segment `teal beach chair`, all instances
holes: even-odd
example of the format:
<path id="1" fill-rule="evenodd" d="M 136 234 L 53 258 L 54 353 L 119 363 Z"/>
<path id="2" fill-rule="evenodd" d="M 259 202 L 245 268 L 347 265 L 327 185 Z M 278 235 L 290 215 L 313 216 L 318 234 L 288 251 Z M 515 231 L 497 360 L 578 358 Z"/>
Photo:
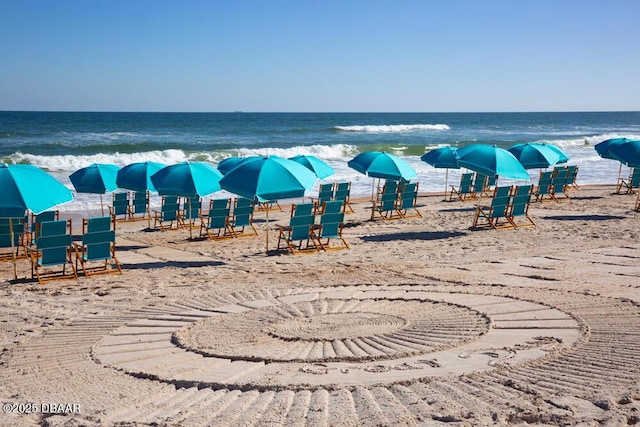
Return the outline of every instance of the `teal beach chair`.
<path id="1" fill-rule="evenodd" d="M 510 203 L 512 188 L 511 186 L 495 187 L 490 205 L 477 205 L 472 227 L 477 228 L 483 225 L 496 229 L 513 228 L 512 224 L 507 217 L 507 209 Z M 483 224 L 479 224 L 480 220 L 487 221 Z"/>
<path id="2" fill-rule="evenodd" d="M 25 217 L 18 217 L 14 218 L 4 218 L 0 219 L 0 248 L 4 250 L 0 255 L 0 261 L 13 261 L 15 256 L 16 259 L 22 259 L 27 257 L 26 248 L 26 225 L 27 221 Z"/>
<path id="3" fill-rule="evenodd" d="M 288 249 L 293 254 L 316 252 L 320 249 L 315 243 L 312 232 L 315 225 L 315 215 L 306 213 L 306 207 L 297 213 L 292 208 L 292 215 L 287 226 L 278 225 L 279 231 L 277 250 Z"/>
<path id="4" fill-rule="evenodd" d="M 128 194 L 126 191 L 121 193 L 113 193 L 113 199 L 112 206 L 109 206 L 110 214 L 115 216 L 117 219 L 126 220 L 130 218 L 130 211 Z M 117 218 L 122 214 L 123 218 Z"/>
<path id="5" fill-rule="evenodd" d="M 341 201 L 325 202 L 323 213 L 320 217 L 319 226 L 311 230 L 313 237 L 319 247 L 324 251 L 344 249 L 349 249 L 349 246 L 342 234 L 342 230 L 344 226 L 345 204 Z M 330 244 L 333 240 L 334 244 Z"/>
<path id="6" fill-rule="evenodd" d="M 540 173 L 538 183 L 533 194 L 538 202 L 543 202 L 545 197 L 548 197 L 549 200 L 553 200 L 551 197 L 551 189 L 552 177 L 553 171 L 545 171 Z"/>
<path id="7" fill-rule="evenodd" d="M 633 168 L 630 173 L 628 178 L 618 178 L 618 181 L 616 189 L 616 194 L 630 194 L 634 193 L 636 189 L 640 187 L 640 168 Z"/>
<path id="8" fill-rule="evenodd" d="M 351 182 L 340 182 L 335 184 L 335 192 L 333 200 L 340 201 L 344 202 L 345 209 L 345 213 L 355 213 L 350 203 Z"/>
<path id="9" fill-rule="evenodd" d="M 318 197 L 314 200 L 315 206 L 315 213 L 320 215 L 324 202 L 334 200 L 334 183 L 326 183 L 324 184 L 320 184 L 318 193 Z"/>
<path id="10" fill-rule="evenodd" d="M 116 242 L 115 225 L 115 216 L 100 217 L 88 218 L 83 219 L 83 232 L 81 242 L 74 242 L 74 247 L 76 255 L 76 271 L 79 271 L 78 264 L 86 277 L 97 274 L 122 273 L 121 267 L 116 255 L 115 240 Z"/>
<path id="11" fill-rule="evenodd" d="M 32 269 L 32 278 L 36 278 L 40 284 L 53 280 L 74 278 L 77 279 L 77 273 L 74 265 L 71 259 L 72 244 L 71 227 L 71 220 L 57 220 L 55 221 L 47 221 L 40 223 L 40 229 L 33 246 L 29 246 L 27 250 L 31 261 Z M 54 266 L 62 266 L 61 271 L 55 271 L 50 268 Z M 67 263 L 71 268 L 71 272 L 66 271 Z"/>
<path id="12" fill-rule="evenodd" d="M 404 218 L 423 217 L 417 208 L 418 187 L 418 183 L 407 183 L 403 184 L 400 190 L 400 194 L 398 204 L 398 208 L 402 217 Z"/>
<path id="13" fill-rule="evenodd" d="M 150 214 L 149 205 L 149 193 L 146 191 L 142 191 L 133 193 L 133 197 L 131 201 L 129 216 L 130 220 L 139 220 L 148 219 Z"/>
<path id="14" fill-rule="evenodd" d="M 452 185 L 451 190 L 449 196 L 449 201 L 452 201 L 454 198 L 455 193 L 456 198 L 463 201 L 467 199 L 468 197 L 475 198 L 472 193 L 472 189 L 474 173 L 462 173 L 460 183 L 458 187 Z"/>
<path id="15" fill-rule="evenodd" d="M 510 205 L 507 210 L 507 218 L 514 227 L 535 226 L 535 224 L 528 212 L 530 202 L 532 195 L 533 185 L 523 185 L 521 186 L 516 186 L 511 201 Z"/>
<path id="16" fill-rule="evenodd" d="M 235 200 L 232 215 L 230 222 L 235 237 L 257 236 L 258 232 L 253 224 L 253 217 L 255 205 L 251 199 L 239 197 Z"/>
<path id="17" fill-rule="evenodd" d="M 158 228 L 162 230 L 176 230 L 180 221 L 180 204 L 179 197 L 175 196 L 163 196 L 162 203 L 160 211 L 154 211 L 154 228 Z"/>
<path id="18" fill-rule="evenodd" d="M 235 233 L 230 223 L 230 211 L 231 199 L 228 198 L 211 199 L 207 217 L 201 217 L 200 233 L 200 237 L 206 237 L 211 240 L 216 240 L 235 237 Z"/>
<path id="19" fill-rule="evenodd" d="M 391 180 L 387 180 L 381 191 L 378 192 L 377 197 L 373 204 L 372 208 L 371 219 L 374 219 L 376 213 L 379 214 L 382 219 L 387 220 L 403 218 L 398 208 L 398 183 Z"/>

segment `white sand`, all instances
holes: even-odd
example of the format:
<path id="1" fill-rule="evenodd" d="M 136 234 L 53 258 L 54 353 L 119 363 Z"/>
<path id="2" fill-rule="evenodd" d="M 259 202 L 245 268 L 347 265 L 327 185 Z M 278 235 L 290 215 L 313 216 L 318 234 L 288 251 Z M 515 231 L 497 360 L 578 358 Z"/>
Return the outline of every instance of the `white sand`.
<path id="1" fill-rule="evenodd" d="M 255 215 L 259 237 L 218 241 L 188 240 L 188 231 L 145 232 L 146 222 L 118 223 L 118 255 L 125 273 L 38 285 L 30 280 L 9 281 L 13 275 L 11 263 L 0 263 L 0 345 L 0 400 L 4 403 L 43 405 L 51 403 L 79 405 L 60 409 L 70 414 L 0 414 L 0 425 L 336 425 L 484 425 L 501 424 L 626 425 L 640 422 L 640 213 L 632 210 L 636 196 L 612 195 L 613 185 L 573 190 L 570 202 L 531 204 L 530 213 L 537 226 L 508 230 L 471 230 L 474 202 L 442 202 L 441 194 L 419 197 L 421 217 L 394 221 L 371 220 L 366 199 L 353 204 L 357 213 L 348 216 L 344 234 L 352 249 L 295 256 L 280 251 L 265 255 L 264 213 Z M 286 224 L 287 212 L 271 212 L 270 247 L 275 248 L 277 237 L 275 223 Z M 30 277 L 30 265 L 22 259 L 17 266 L 20 278 Z"/>

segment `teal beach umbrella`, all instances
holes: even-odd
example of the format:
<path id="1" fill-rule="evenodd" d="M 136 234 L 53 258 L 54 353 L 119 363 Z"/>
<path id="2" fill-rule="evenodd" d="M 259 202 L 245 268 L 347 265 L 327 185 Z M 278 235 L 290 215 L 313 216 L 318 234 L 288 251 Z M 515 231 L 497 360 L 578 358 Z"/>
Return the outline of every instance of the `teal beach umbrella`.
<path id="1" fill-rule="evenodd" d="M 223 175 L 225 174 L 247 159 L 259 157 L 257 156 L 253 156 L 251 157 L 232 157 L 226 158 L 222 160 L 218 163 L 217 168 Z"/>
<path id="2" fill-rule="evenodd" d="M 297 155 L 288 159 L 301 164 L 306 167 L 313 172 L 319 179 L 323 179 L 335 174 L 335 170 L 329 165 L 315 156 L 311 155 Z"/>
<path id="3" fill-rule="evenodd" d="M 361 153 L 348 162 L 348 166 L 357 171 L 370 177 L 385 179 L 389 179 L 398 181 L 403 180 L 408 181 L 417 176 L 416 171 L 404 160 L 394 155 L 385 152 L 372 151 Z"/>
<path id="4" fill-rule="evenodd" d="M 443 146 L 431 150 L 420 157 L 421 161 L 425 162 L 434 167 L 435 168 L 446 168 L 445 183 L 445 189 L 444 194 L 446 197 L 448 186 L 448 169 L 459 169 L 460 167 L 457 161 L 457 147 Z"/>
<path id="5" fill-rule="evenodd" d="M 479 144 L 473 144 L 457 149 L 458 163 L 460 166 L 488 176 L 493 176 L 497 175 L 506 178 L 520 180 L 530 180 L 530 176 L 524 167 L 513 154 L 506 150 L 493 145 Z"/>
<path id="6" fill-rule="evenodd" d="M 77 193 L 81 193 L 100 194 L 100 198 L 102 213 L 104 216 L 104 209 L 102 195 L 107 192 L 112 192 L 118 188 L 116 182 L 117 174 L 120 169 L 118 166 L 111 164 L 93 164 L 77 170 L 70 175 L 69 178 Z"/>
<path id="7" fill-rule="evenodd" d="M 160 195 L 171 195 L 187 197 L 206 196 L 211 194 L 221 189 L 219 182 L 223 175 L 214 167 L 206 163 L 198 162 L 188 162 L 188 161 L 164 167 L 151 176 L 151 181 Z"/>
<path id="8" fill-rule="evenodd" d="M 275 156 L 255 157 L 246 159 L 224 175 L 220 182 L 220 186 L 227 191 L 251 199 L 257 199 L 261 201 L 270 201 L 291 198 L 304 197 L 305 191 L 311 191 L 317 180 L 316 175 L 304 166 L 294 161 Z M 266 248 L 268 252 L 268 232 L 269 212 L 267 208 L 266 213 L 267 228 L 266 235 Z"/>
<path id="9" fill-rule="evenodd" d="M 148 162 L 143 162 L 133 163 L 126 166 L 119 170 L 117 174 L 116 183 L 119 188 L 127 189 L 138 192 L 142 192 L 146 191 L 157 192 L 151 181 L 150 177 L 165 166 L 164 164 L 146 161 Z"/>
<path id="10" fill-rule="evenodd" d="M 608 151 L 608 154 L 612 156 L 612 158 L 617 160 L 629 167 L 640 167 L 640 141 L 634 140 L 628 140 L 627 142 L 611 146 Z"/>
<path id="11" fill-rule="evenodd" d="M 601 142 L 595 145 L 594 148 L 600 157 L 608 159 L 618 160 L 610 152 L 611 148 L 617 145 L 624 144 L 632 141 L 631 139 L 625 138 L 611 138 L 613 139 L 608 139 Z"/>
<path id="12" fill-rule="evenodd" d="M 0 218 L 9 218 L 10 239 L 13 245 L 14 240 L 12 219 L 24 217 L 28 211 L 38 214 L 57 206 L 73 200 L 73 195 L 71 191 L 52 176 L 40 168 L 30 165 L 12 165 L 2 164 L 0 168 L 0 186 L 2 190 L 0 198 Z M 17 270 L 15 256 L 15 250 L 13 250 L 14 276 L 17 280 Z"/>
<path id="13" fill-rule="evenodd" d="M 522 165 L 526 169 L 540 168 L 543 169 L 557 164 L 566 162 L 569 158 L 560 149 L 554 146 L 542 143 L 519 143 L 508 148 L 508 151 L 514 155 Z"/>

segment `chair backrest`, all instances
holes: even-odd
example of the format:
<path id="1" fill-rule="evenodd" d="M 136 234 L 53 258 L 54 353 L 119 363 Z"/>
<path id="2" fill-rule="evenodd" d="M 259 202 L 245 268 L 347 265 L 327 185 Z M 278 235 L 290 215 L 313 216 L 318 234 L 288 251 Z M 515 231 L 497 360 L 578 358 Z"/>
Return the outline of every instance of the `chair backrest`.
<path id="1" fill-rule="evenodd" d="M 310 235 L 310 231 L 315 222 L 315 215 L 300 215 L 291 217 L 289 221 L 289 226 L 291 230 L 289 237 L 290 240 L 304 240 L 308 239 Z"/>
<path id="2" fill-rule="evenodd" d="M 470 173 L 463 173 L 461 176 L 459 191 L 461 193 L 466 193 L 470 192 L 473 183 L 474 173 L 468 172 Z"/>
<path id="3" fill-rule="evenodd" d="M 115 242 L 115 231 L 111 230 L 107 230 L 103 231 L 99 231 L 84 233 L 82 239 L 82 243 L 85 249 L 83 253 L 84 259 L 88 261 L 94 261 L 110 259 L 112 256 L 112 246 Z"/>
<path id="4" fill-rule="evenodd" d="M 554 192 L 562 192 L 567 183 L 568 174 L 568 170 L 563 167 L 555 167 L 551 182 L 551 186 Z"/>
<path id="5" fill-rule="evenodd" d="M 339 237 L 340 233 L 340 228 L 342 227 L 344 219 L 344 212 L 340 212 L 336 213 L 323 213 L 320 218 L 320 224 L 321 226 L 319 234 L 320 238 L 330 238 Z"/>
<path id="6" fill-rule="evenodd" d="M 476 173 L 475 178 L 473 185 L 473 191 L 477 193 L 482 193 L 487 186 L 487 182 L 488 178 L 486 175 L 480 173 Z"/>
<path id="7" fill-rule="evenodd" d="M 202 203 L 200 197 L 196 196 L 197 197 L 189 197 L 185 198 L 183 202 L 184 218 L 189 220 L 193 220 L 199 218 L 201 209 L 201 205 Z"/>
<path id="8" fill-rule="evenodd" d="M 303 203 L 299 204 L 294 204 L 292 205 L 291 216 L 303 216 L 312 215 L 314 207 L 314 203 Z"/>
<path id="9" fill-rule="evenodd" d="M 163 196 L 162 204 L 161 209 L 162 219 L 166 221 L 173 221 L 178 219 L 178 214 L 180 207 L 179 200 L 178 196 Z"/>
<path id="10" fill-rule="evenodd" d="M 511 207 L 512 205 L 511 215 L 515 216 L 519 216 L 526 215 L 528 210 L 528 206 L 530 202 L 531 198 L 532 190 L 532 185 L 528 185 L 516 186 L 513 197 L 512 196 Z"/>
<path id="11" fill-rule="evenodd" d="M 144 213 L 148 212 L 149 199 L 148 194 L 145 190 L 141 192 L 135 192 L 133 198 L 132 203 L 133 213 L 136 214 Z"/>
<path id="12" fill-rule="evenodd" d="M 640 187 L 640 168 L 636 167 L 631 171 L 630 178 L 630 187 L 632 188 L 636 188 Z"/>
<path id="13" fill-rule="evenodd" d="M 546 172 L 541 172 L 540 175 L 538 183 L 538 194 L 540 195 L 544 195 L 549 193 L 549 191 L 552 181 L 553 171 L 544 171 Z"/>
<path id="14" fill-rule="evenodd" d="M 55 211 L 46 211 L 36 215 L 32 215 L 31 232 L 37 236 L 40 231 L 40 223 L 45 222 L 55 221 L 59 219 L 59 211 Z"/>
<path id="15" fill-rule="evenodd" d="M 503 186 L 501 187 L 495 187 L 493 197 L 491 203 L 491 210 L 489 216 L 492 218 L 500 218 L 505 216 L 505 213 L 511 201 L 512 186 Z"/>
<path id="16" fill-rule="evenodd" d="M 16 247 L 21 245 L 22 240 L 25 230 L 26 218 L 22 217 L 17 218 L 4 218 L 0 219 L 0 247 L 5 248 Z M 13 234 L 13 245 L 11 239 L 11 234 Z"/>
<path id="17" fill-rule="evenodd" d="M 351 182 L 338 182 L 340 183 L 336 183 L 335 189 L 334 200 L 341 201 L 345 201 L 349 202 L 351 186 Z"/>
<path id="18" fill-rule="evenodd" d="M 227 224 L 227 219 L 230 214 L 230 198 L 219 198 L 217 199 L 212 199 L 210 202 L 210 206 L 208 216 L 209 220 L 208 224 L 209 228 L 225 228 Z"/>
<path id="19" fill-rule="evenodd" d="M 115 216 L 104 216 L 100 217 L 83 218 L 83 222 L 82 231 L 83 234 L 87 233 L 96 232 L 107 231 L 115 229 Z"/>
<path id="20" fill-rule="evenodd" d="M 237 227 L 250 226 L 252 223 L 255 206 L 252 200 L 247 198 L 242 197 L 238 197 L 235 202 L 235 205 L 233 210 L 234 224 Z"/>
<path id="21" fill-rule="evenodd" d="M 413 183 L 409 182 L 409 183 L 404 184 L 401 190 L 400 201 L 400 205 L 401 209 L 406 209 L 415 207 L 417 201 L 418 189 L 418 183 Z"/>
<path id="22" fill-rule="evenodd" d="M 40 250 L 40 259 L 39 263 L 43 266 L 65 264 L 68 260 L 68 250 L 71 246 L 72 238 L 70 231 L 70 221 L 62 220 L 57 220 L 53 221 L 46 221 L 41 223 L 40 235 L 35 240 L 36 249 Z"/>
<path id="23" fill-rule="evenodd" d="M 129 205 L 128 193 L 123 192 L 121 193 L 113 193 L 113 200 L 112 213 L 115 215 L 124 215 L 128 213 Z"/>
<path id="24" fill-rule="evenodd" d="M 327 183 L 323 184 L 320 184 L 319 188 L 318 197 L 318 203 L 321 205 L 324 201 L 328 201 L 333 199 L 334 197 L 334 184 L 332 183 Z"/>
<path id="25" fill-rule="evenodd" d="M 341 200 L 335 200 L 333 201 L 325 202 L 323 208 L 323 215 L 326 214 L 330 214 L 344 212 L 344 210 L 345 202 Z"/>

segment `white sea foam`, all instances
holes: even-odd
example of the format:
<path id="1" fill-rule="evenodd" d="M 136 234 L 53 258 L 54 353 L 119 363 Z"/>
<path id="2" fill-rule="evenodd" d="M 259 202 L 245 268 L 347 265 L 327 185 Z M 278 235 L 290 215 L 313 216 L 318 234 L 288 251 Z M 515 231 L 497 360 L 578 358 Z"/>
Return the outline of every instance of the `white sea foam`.
<path id="1" fill-rule="evenodd" d="M 430 131 L 434 131 L 450 130 L 449 126 L 445 124 L 416 124 L 406 125 L 402 124 L 400 125 L 362 125 L 340 126 L 335 126 L 335 129 L 342 131 L 351 132 L 380 133 L 396 133 L 407 132 L 422 131 L 426 130 Z"/>

